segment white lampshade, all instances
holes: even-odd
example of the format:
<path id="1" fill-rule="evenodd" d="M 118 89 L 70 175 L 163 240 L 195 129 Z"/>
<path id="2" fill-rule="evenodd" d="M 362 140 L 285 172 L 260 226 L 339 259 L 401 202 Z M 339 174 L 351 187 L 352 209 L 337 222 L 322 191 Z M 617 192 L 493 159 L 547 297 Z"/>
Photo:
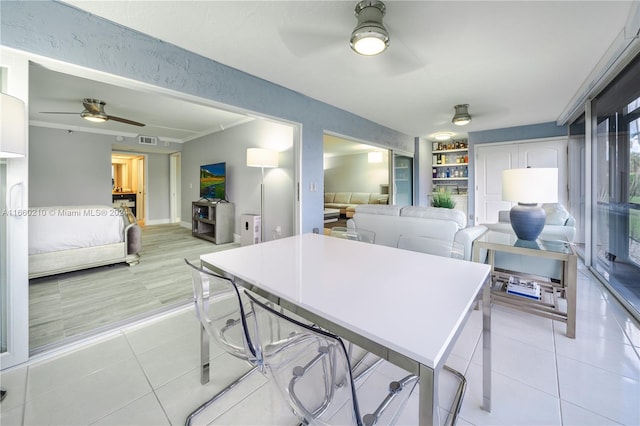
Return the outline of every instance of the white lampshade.
<path id="1" fill-rule="evenodd" d="M 273 150 L 258 148 L 247 148 L 247 166 L 252 167 L 260 167 L 269 168 L 278 167 L 278 152 Z"/>
<path id="2" fill-rule="evenodd" d="M 520 169 L 507 169 L 503 171 L 502 178 L 502 200 L 516 202 L 525 204 L 554 203 L 558 201 L 558 168 L 522 168 Z"/>
<path id="3" fill-rule="evenodd" d="M 26 134 L 25 130 L 26 124 L 26 109 L 25 105 L 21 100 L 0 92 L 0 157 L 5 158 L 24 156 L 26 151 Z"/>

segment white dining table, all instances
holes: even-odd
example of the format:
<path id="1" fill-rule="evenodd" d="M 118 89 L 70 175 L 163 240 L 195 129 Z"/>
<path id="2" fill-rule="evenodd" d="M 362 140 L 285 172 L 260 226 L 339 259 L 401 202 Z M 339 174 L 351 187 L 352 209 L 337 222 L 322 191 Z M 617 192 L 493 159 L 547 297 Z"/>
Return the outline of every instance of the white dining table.
<path id="1" fill-rule="evenodd" d="M 491 327 L 489 283 L 490 265 L 453 259 L 317 234 L 303 234 L 295 236 L 200 256 L 203 266 L 233 276 L 237 283 L 258 292 L 287 309 L 337 334 L 371 352 L 419 376 L 419 425 L 439 424 L 438 395 L 438 377 L 455 342 L 478 299 L 482 294 L 483 324 L 483 410 L 491 410 Z"/>

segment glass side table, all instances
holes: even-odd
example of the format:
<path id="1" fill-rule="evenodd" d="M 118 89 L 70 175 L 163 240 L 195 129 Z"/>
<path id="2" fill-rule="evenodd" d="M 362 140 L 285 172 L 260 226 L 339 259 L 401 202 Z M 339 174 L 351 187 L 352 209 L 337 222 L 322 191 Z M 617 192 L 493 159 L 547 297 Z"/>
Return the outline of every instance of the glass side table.
<path id="1" fill-rule="evenodd" d="M 570 338 L 575 338 L 576 325 L 577 257 L 571 244 L 566 241 L 550 241 L 544 240 L 528 241 L 520 240 L 512 233 L 493 231 L 488 231 L 473 242 L 473 260 L 477 262 L 484 258 L 486 252 L 487 263 L 492 266 L 491 297 L 492 303 L 506 306 L 526 312 L 566 323 L 566 335 Z M 560 280 L 516 270 L 512 267 L 508 270 L 496 268 L 495 261 L 497 252 L 502 252 L 524 257 L 521 262 L 526 264 L 526 257 L 533 257 L 539 259 L 547 259 L 551 262 L 558 261 L 562 264 Z M 533 294 L 538 287 L 540 291 L 540 299 Z M 525 291 L 518 291 L 519 287 L 531 292 L 524 295 Z M 516 286 L 517 282 L 524 283 L 522 287 Z M 567 300 L 564 308 L 561 299 Z"/>

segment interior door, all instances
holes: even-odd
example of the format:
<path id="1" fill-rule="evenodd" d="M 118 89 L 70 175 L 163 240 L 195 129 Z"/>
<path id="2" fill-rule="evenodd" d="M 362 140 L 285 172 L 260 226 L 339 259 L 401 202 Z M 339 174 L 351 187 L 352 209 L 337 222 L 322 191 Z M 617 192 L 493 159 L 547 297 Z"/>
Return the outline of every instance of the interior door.
<path id="1" fill-rule="evenodd" d="M 567 153 L 568 141 L 566 137 L 545 141 L 518 144 L 518 167 L 522 168 L 526 167 L 541 168 L 558 168 L 558 203 L 567 206 L 568 200 Z"/>
<path id="2" fill-rule="evenodd" d="M 496 223 L 498 220 L 498 212 L 501 210 L 507 210 L 511 208 L 511 202 L 502 201 L 502 170 L 518 167 L 518 150 L 516 146 L 502 144 L 491 146 L 477 146 L 476 151 L 476 164 L 475 171 L 476 175 L 475 179 L 476 185 L 476 215 L 475 224 L 490 223 Z"/>
<path id="3" fill-rule="evenodd" d="M 136 219 L 142 226 L 145 222 L 146 216 L 146 202 L 145 197 L 146 193 L 145 186 L 146 188 L 145 173 L 145 156 L 140 156 L 135 160 L 137 163 L 137 180 L 136 209 Z"/>
<path id="4" fill-rule="evenodd" d="M 179 190 L 180 186 L 180 177 L 181 153 L 174 153 L 170 155 L 170 219 L 171 223 L 180 222 L 180 194 Z"/>
<path id="5" fill-rule="evenodd" d="M 509 210 L 514 203 L 502 201 L 502 171 L 510 168 L 541 167 L 558 168 L 558 203 L 568 206 L 567 165 L 567 137 L 535 141 L 515 142 L 476 146 L 476 166 L 475 171 L 476 193 L 476 217 L 475 224 L 497 223 L 499 210 Z"/>

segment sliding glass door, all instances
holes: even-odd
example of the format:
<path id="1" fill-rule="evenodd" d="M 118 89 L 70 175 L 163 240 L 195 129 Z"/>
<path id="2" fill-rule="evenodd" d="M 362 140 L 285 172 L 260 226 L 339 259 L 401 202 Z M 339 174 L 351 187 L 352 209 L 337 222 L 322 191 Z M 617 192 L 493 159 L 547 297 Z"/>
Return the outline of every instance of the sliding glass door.
<path id="1" fill-rule="evenodd" d="M 0 332 L 0 369 L 5 369 L 28 360 L 28 244 L 28 219 L 24 213 L 28 206 L 28 166 L 26 157 L 0 159 Z M 28 98 L 28 61 L 23 57 L 0 47 L 0 90 L 27 103 Z"/>
<path id="2" fill-rule="evenodd" d="M 626 303 L 640 317 L 640 132 L 640 57 L 634 60 L 592 103 L 592 122 L 594 131 L 593 162 L 592 249 L 592 261 L 594 269 Z"/>
<path id="3" fill-rule="evenodd" d="M 402 206 L 405 205 L 413 205 L 413 158 L 409 156 L 396 153 L 393 154 L 394 161 L 393 165 L 394 171 L 394 204 Z"/>

